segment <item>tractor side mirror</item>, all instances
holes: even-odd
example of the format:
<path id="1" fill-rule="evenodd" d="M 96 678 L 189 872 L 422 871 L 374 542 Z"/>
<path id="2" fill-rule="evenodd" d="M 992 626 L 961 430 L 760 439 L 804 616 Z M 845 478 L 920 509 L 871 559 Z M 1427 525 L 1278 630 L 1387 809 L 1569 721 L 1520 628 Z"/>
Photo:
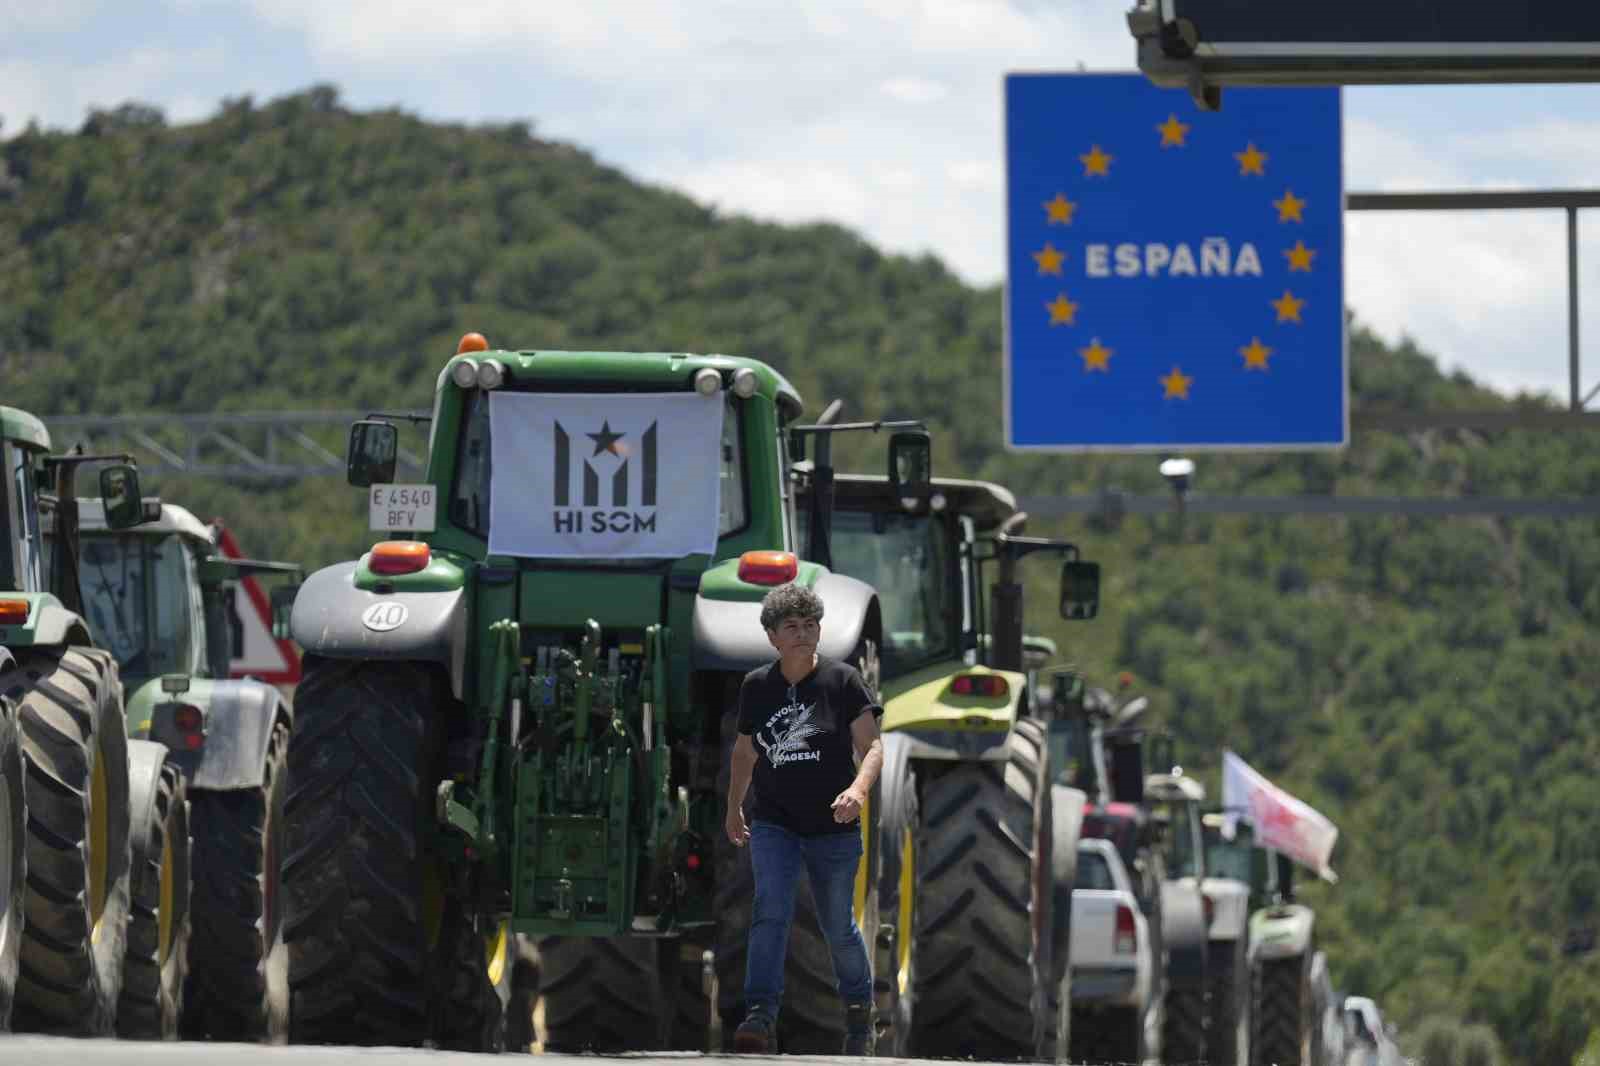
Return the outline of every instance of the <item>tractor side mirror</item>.
<path id="1" fill-rule="evenodd" d="M 1069 620 L 1087 620 L 1097 617 L 1099 602 L 1100 568 L 1098 563 L 1078 560 L 1069 560 L 1063 564 L 1060 585 L 1060 617 Z"/>
<path id="2" fill-rule="evenodd" d="M 932 492 L 931 456 L 931 439 L 926 430 L 902 430 L 894 433 L 890 438 L 888 466 L 893 497 L 898 500 L 925 500 Z"/>
<path id="3" fill-rule="evenodd" d="M 347 467 L 347 480 L 352 486 L 365 487 L 375 484 L 389 484 L 394 480 L 398 443 L 398 431 L 392 423 L 371 419 L 364 419 L 352 423 L 349 440 Z"/>
<path id="4" fill-rule="evenodd" d="M 290 628 L 290 619 L 294 602 L 300 586 L 296 584 L 272 588 L 270 595 L 271 627 L 273 638 L 283 640 L 291 639 Z"/>
<path id="5" fill-rule="evenodd" d="M 99 474 L 100 493 L 107 527 L 113 530 L 126 529 L 145 521 L 144 510 L 136 466 L 129 464 L 116 464 L 102 468 Z"/>

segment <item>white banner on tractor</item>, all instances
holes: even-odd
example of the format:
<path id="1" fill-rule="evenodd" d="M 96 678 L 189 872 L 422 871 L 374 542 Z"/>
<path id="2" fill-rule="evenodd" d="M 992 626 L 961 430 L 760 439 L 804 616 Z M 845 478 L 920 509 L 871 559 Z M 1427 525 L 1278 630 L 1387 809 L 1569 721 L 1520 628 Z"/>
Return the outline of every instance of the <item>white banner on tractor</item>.
<path id="1" fill-rule="evenodd" d="M 1256 844 L 1283 853 L 1333 884 L 1339 880 L 1329 864 L 1339 830 L 1331 821 L 1307 804 L 1272 783 L 1231 750 L 1224 750 L 1223 758 L 1222 805 L 1230 827 L 1235 819 L 1251 822 Z"/>
<path id="2" fill-rule="evenodd" d="M 725 400 L 720 392 L 708 398 L 692 392 L 637 394 L 490 393 L 491 464 L 489 553 L 538 558 L 659 558 L 714 552 L 718 535 L 721 481 L 721 445 Z"/>

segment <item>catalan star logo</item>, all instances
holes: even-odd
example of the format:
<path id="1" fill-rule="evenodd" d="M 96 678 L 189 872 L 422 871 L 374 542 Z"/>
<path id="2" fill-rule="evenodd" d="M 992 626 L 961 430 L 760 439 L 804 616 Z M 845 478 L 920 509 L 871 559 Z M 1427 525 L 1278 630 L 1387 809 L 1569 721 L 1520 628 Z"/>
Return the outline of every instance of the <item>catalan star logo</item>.
<path id="1" fill-rule="evenodd" d="M 614 455 L 622 455 L 623 451 L 619 448 L 618 443 L 626 434 L 616 433 L 609 430 L 609 423 L 607 419 L 603 423 L 602 430 L 597 433 L 591 433 L 585 434 L 596 443 L 592 456 L 597 456 L 604 452 L 608 452 Z"/>
<path id="2" fill-rule="evenodd" d="M 1284 255 L 1288 258 L 1288 269 L 1292 272 L 1297 271 L 1310 272 L 1315 251 L 1306 247 L 1303 241 L 1297 241 L 1295 247 L 1284 251 Z"/>
<path id="3" fill-rule="evenodd" d="M 1306 301 L 1302 298 L 1295 297 L 1286 289 L 1281 297 L 1270 302 L 1275 309 L 1277 314 L 1276 322 L 1292 321 L 1297 324 L 1301 323 L 1301 308 Z"/>
<path id="4" fill-rule="evenodd" d="M 1089 346 L 1077 350 L 1084 361 L 1084 372 L 1098 370 L 1105 373 L 1109 372 L 1108 360 L 1113 353 L 1112 349 L 1102 346 L 1097 337 L 1092 339 Z"/>
<path id="5" fill-rule="evenodd" d="M 1155 127 L 1161 134 L 1160 146 L 1164 148 L 1174 146 L 1186 146 L 1185 139 L 1191 125 L 1180 122 L 1174 114 L 1169 114 L 1168 119 Z"/>
<path id="6" fill-rule="evenodd" d="M 1080 154 L 1079 158 L 1084 164 L 1084 176 L 1109 176 L 1109 166 L 1115 157 L 1102 151 L 1098 144 L 1093 144 L 1089 153 Z"/>
<path id="7" fill-rule="evenodd" d="M 1064 294 L 1058 294 L 1055 300 L 1045 305 L 1050 313 L 1050 326 L 1065 324 L 1071 325 L 1075 324 L 1075 315 L 1079 305 L 1072 301 Z"/>
<path id="8" fill-rule="evenodd" d="M 1248 142 L 1244 151 L 1232 153 L 1240 165 L 1239 175 L 1243 176 L 1253 174 L 1264 177 L 1264 164 L 1269 156 L 1257 149 L 1253 142 Z"/>
<path id="9" fill-rule="evenodd" d="M 1061 267 L 1066 255 L 1058 250 L 1054 249 L 1053 244 L 1047 242 L 1042 250 L 1032 254 L 1038 265 L 1038 271 L 1039 275 L 1050 274 L 1059 276 L 1063 273 Z"/>
<path id="10" fill-rule="evenodd" d="M 1047 214 L 1047 224 L 1054 224 L 1059 223 L 1069 225 L 1073 222 L 1073 214 L 1078 205 L 1066 198 L 1064 194 L 1058 192 L 1053 199 L 1043 204 Z"/>
<path id="11" fill-rule="evenodd" d="M 1272 201 L 1273 206 L 1278 209 L 1278 221 L 1283 222 L 1290 221 L 1303 222 L 1302 211 L 1306 204 L 1305 200 L 1296 197 L 1291 190 L 1286 190 L 1282 199 Z"/>
<path id="12" fill-rule="evenodd" d="M 1175 364 L 1169 374 L 1158 379 L 1164 387 L 1164 398 L 1189 398 L 1189 388 L 1193 380 L 1191 376 L 1185 376 Z"/>
<path id="13" fill-rule="evenodd" d="M 1250 345 L 1241 347 L 1237 350 L 1244 357 L 1246 370 L 1255 369 L 1268 370 L 1268 357 L 1273 353 L 1274 349 L 1264 345 L 1259 338 L 1253 337 Z"/>

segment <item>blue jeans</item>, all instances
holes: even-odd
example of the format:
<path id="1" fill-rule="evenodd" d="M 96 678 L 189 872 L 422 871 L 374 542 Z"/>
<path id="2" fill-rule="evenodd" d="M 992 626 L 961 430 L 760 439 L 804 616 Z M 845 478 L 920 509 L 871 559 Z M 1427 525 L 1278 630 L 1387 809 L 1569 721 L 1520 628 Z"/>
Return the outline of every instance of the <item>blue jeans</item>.
<path id="1" fill-rule="evenodd" d="M 803 837 L 769 822 L 755 821 L 751 824 L 749 846 L 755 885 L 753 914 L 748 940 L 748 956 L 744 996 L 747 1010 L 759 1008 L 776 1021 L 782 998 L 786 952 L 802 864 L 810 880 L 822 932 L 830 950 L 839 994 L 846 1004 L 872 1002 L 872 974 L 867 948 L 853 913 L 854 884 L 863 849 L 859 831 Z"/>

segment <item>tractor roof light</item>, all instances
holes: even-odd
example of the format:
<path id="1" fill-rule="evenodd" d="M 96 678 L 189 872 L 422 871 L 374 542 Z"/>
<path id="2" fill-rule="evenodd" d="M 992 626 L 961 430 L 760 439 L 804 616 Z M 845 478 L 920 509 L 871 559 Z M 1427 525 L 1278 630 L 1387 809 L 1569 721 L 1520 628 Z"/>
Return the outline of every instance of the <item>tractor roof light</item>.
<path id="1" fill-rule="evenodd" d="M 742 399 L 749 399 L 756 393 L 759 383 L 755 372 L 748 368 L 740 368 L 733 373 L 732 380 L 732 389 L 736 396 Z"/>
<path id="2" fill-rule="evenodd" d="M 794 581 L 798 573 L 798 562 L 796 554 L 786 551 L 757 550 L 745 552 L 741 555 L 738 566 L 738 576 L 741 581 L 751 584 L 775 586 Z"/>
<path id="3" fill-rule="evenodd" d="M 478 381 L 479 364 L 475 360 L 469 358 L 460 360 L 451 367 L 451 379 L 458 388 L 465 389 L 470 389 L 476 386 Z"/>
<path id="4" fill-rule="evenodd" d="M 486 338 L 479 332 L 468 332 L 463 335 L 458 343 L 456 354 L 462 354 L 468 352 L 487 351 L 489 346 Z"/>
<path id="5" fill-rule="evenodd" d="M 416 541 L 383 541 L 375 545 L 370 554 L 368 565 L 372 573 L 390 575 L 413 573 L 426 569 L 431 560 L 431 552 L 428 543 Z"/>
<path id="6" fill-rule="evenodd" d="M 497 359 L 487 359 L 478 365 L 476 373 L 476 384 L 480 389 L 489 390 L 498 388 L 504 383 L 506 372 L 505 365 Z"/>
<path id="7" fill-rule="evenodd" d="M 722 387 L 722 379 L 720 373 L 712 368 L 706 367 L 696 372 L 693 379 L 695 391 L 704 397 L 710 397 L 716 394 Z"/>
<path id="8" fill-rule="evenodd" d="M 0 624 L 19 625 L 26 623 L 30 609 L 30 601 L 17 599 L 0 599 Z"/>

